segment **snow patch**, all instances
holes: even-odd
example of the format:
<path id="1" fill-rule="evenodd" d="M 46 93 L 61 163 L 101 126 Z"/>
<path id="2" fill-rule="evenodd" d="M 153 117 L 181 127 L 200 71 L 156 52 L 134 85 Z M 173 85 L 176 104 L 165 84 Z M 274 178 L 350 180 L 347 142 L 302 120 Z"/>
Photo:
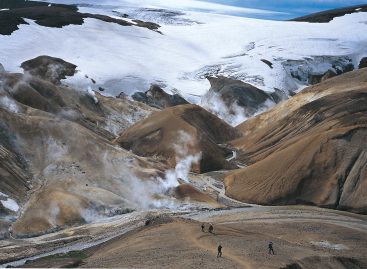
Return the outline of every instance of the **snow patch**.
<path id="1" fill-rule="evenodd" d="M 93 19 L 86 19 L 83 25 L 69 25 L 60 29 L 40 26 L 33 23 L 23 25 L 10 36 L 0 36 L 0 60 L 10 72 L 20 72 L 19 64 L 38 55 L 48 55 L 61 58 L 78 66 L 79 74 L 86 74 L 98 81 L 98 85 L 106 89 L 103 94 L 116 96 L 122 91 L 131 94 L 136 91 L 146 91 L 152 83 L 163 83 L 167 92 L 178 89 L 179 93 L 192 102 L 200 102 L 200 96 L 204 95 L 210 87 L 205 75 L 222 75 L 242 80 L 268 92 L 273 92 L 275 88 L 282 90 L 298 91 L 302 86 L 285 71 L 282 63 L 288 60 L 296 60 L 325 55 L 339 57 L 349 56 L 352 60 L 364 55 L 367 43 L 367 25 L 359 22 L 365 21 L 365 13 L 356 13 L 337 18 L 326 24 L 262 20 L 200 12 L 203 8 L 214 12 L 221 10 L 227 12 L 248 12 L 248 10 L 236 10 L 216 4 L 190 0 L 168 1 L 156 0 L 132 1 L 103 2 L 94 7 L 95 1 L 87 0 L 88 12 L 115 15 L 114 11 L 124 14 L 145 17 L 154 16 L 158 18 L 167 17 L 167 12 L 173 14 L 169 20 L 178 21 L 185 19 L 195 23 L 177 25 L 173 23 L 163 24 L 160 30 L 162 34 L 139 27 L 126 27 Z M 78 74 L 64 82 L 86 89 L 93 82 Z M 265 58 L 273 63 L 273 70 L 260 60 Z M 59 0 L 64 3 L 76 2 Z"/>
<path id="2" fill-rule="evenodd" d="M 19 210 L 19 206 L 16 201 L 10 198 L 5 199 L 7 200 L 2 200 L 0 201 L 4 207 L 10 210 L 10 211 L 17 212 Z"/>

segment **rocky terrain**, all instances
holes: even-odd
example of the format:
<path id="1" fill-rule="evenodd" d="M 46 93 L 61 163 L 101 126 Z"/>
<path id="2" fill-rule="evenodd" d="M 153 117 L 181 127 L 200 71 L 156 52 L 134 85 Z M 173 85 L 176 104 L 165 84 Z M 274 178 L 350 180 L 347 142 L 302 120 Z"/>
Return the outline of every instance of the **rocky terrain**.
<path id="1" fill-rule="evenodd" d="M 288 98 L 288 94 L 278 90 L 272 93 L 268 93 L 249 84 L 244 82 L 226 77 L 221 76 L 217 77 L 208 77 L 211 86 L 208 92 L 203 97 L 201 101 L 203 107 L 209 111 L 217 115 L 221 118 L 226 119 L 227 122 L 234 126 L 242 122 L 246 119 L 256 114 L 266 110 L 282 100 Z"/>
<path id="2" fill-rule="evenodd" d="M 20 0 L 0 2 L 0 113 L 0 267 L 230 268 L 301 269 L 318 268 L 367 269 L 367 145 L 367 77 L 365 39 L 362 35 L 364 6 L 335 10 L 297 19 L 304 22 L 268 22 L 215 14 L 170 11 L 164 9 L 90 4 L 72 5 Z M 342 33 L 350 31 L 351 37 L 341 37 L 333 32 L 338 25 Z M 290 36 L 280 30 L 284 25 L 298 33 Z M 268 253 L 268 243 L 273 241 L 275 256 Z M 216 258 L 218 245 L 223 246 L 223 257 Z M 30 38 L 34 49 L 21 45 Z M 225 41 L 217 46 L 219 29 Z M 43 35 L 45 47 L 36 46 Z M 280 36 L 264 39 L 264 33 Z M 214 233 L 208 233 L 209 224 L 214 225 Z M 237 39 L 244 34 L 246 28 L 246 41 Z M 233 30 L 229 36 L 226 26 Z"/>
<path id="3" fill-rule="evenodd" d="M 148 91 L 144 92 L 137 92 L 132 95 L 132 98 L 136 101 L 138 101 L 149 105 L 150 106 L 155 107 L 159 109 L 161 109 L 178 105 L 189 104 L 185 99 L 178 94 L 175 94 L 171 95 L 167 93 L 161 88 L 157 85 L 152 85 Z"/>
<path id="4" fill-rule="evenodd" d="M 0 106 L 1 120 L 1 221 L 2 237 L 0 261 L 4 265 L 33 267 L 94 266 L 103 267 L 120 266 L 149 268 L 158 264 L 162 267 L 194 267 L 211 268 L 219 264 L 224 267 L 246 268 L 308 268 L 323 266 L 346 268 L 366 268 L 365 216 L 306 207 L 260 207 L 254 204 L 273 205 L 307 204 L 366 214 L 365 173 L 366 163 L 364 149 L 366 69 L 350 72 L 327 80 L 304 90 L 290 99 L 234 128 L 201 107 L 190 104 L 178 105 L 160 110 L 123 96 L 119 98 L 106 97 L 92 91 L 80 91 L 60 84 L 60 78 L 70 75 L 75 68 L 72 64 L 57 58 L 42 56 L 23 63 L 24 74 L 2 72 Z M 215 224 L 214 234 L 200 232 L 200 222 Z M 273 241 L 276 247 L 276 256 L 267 256 L 267 241 Z M 215 253 L 218 244 L 224 245 L 224 257 L 216 260 Z M 36 242 L 37 247 L 28 248 Z M 298 237 L 303 232 L 303 240 Z"/>

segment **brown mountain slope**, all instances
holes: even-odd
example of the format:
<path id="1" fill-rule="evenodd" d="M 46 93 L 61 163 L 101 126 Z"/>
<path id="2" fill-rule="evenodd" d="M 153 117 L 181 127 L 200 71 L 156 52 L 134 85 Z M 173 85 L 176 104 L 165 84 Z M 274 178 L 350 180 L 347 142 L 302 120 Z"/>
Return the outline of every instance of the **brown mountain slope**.
<path id="1" fill-rule="evenodd" d="M 123 213 L 127 210 L 148 207 L 153 200 L 153 193 L 143 191 L 144 187 L 152 191 L 157 184 L 145 179 L 161 177 L 165 166 L 137 156 L 118 147 L 111 142 L 116 134 L 147 115 L 153 110 L 146 105 L 123 99 L 110 98 L 74 89 L 61 85 L 56 81 L 51 82 L 28 74 L 13 74 L 2 72 L 0 76 L 0 227 L 0 237 L 9 236 L 12 232 L 13 236 L 29 236 L 75 224 L 89 222 L 99 218 Z M 6 206 L 6 201 L 14 206 Z"/>
<path id="2" fill-rule="evenodd" d="M 33 176 L 29 178 L 31 188 L 26 197 L 22 191 L 10 196 L 21 202 L 26 200 L 21 214 L 13 225 L 14 235 L 31 235 L 72 224 L 88 222 L 106 215 L 113 215 L 117 212 L 142 206 L 135 195 L 143 185 L 139 178 L 148 178 L 159 172 L 151 168 L 155 166 L 146 162 L 123 150 L 117 148 L 107 140 L 85 128 L 75 123 L 50 117 L 33 116 L 9 113 L 0 109 L 1 120 L 15 136 L 14 143 L 18 151 L 27 162 L 28 171 Z M 10 183 L 23 182 L 21 177 L 10 178 Z M 144 199 L 142 195 L 139 199 Z M 9 182 L 6 177 L 5 181 Z"/>
<path id="3" fill-rule="evenodd" d="M 253 203 L 266 204 L 291 204 L 302 203 L 348 210 L 367 214 L 367 76 L 367 71 L 362 69 L 327 81 L 306 90 L 290 100 L 285 102 L 268 112 L 237 127 L 245 133 L 243 138 L 233 141 L 233 145 L 241 150 L 240 160 L 246 162 L 249 166 L 231 173 L 225 178 L 226 190 L 227 195 L 239 200 Z"/>
<path id="4" fill-rule="evenodd" d="M 47 76 L 44 78 L 37 76 L 33 76 L 28 73 L 24 74 L 12 73 L 0 73 L 0 86 L 2 90 L 0 93 L 0 98 L 14 99 L 8 102 L 16 102 L 19 112 L 25 113 L 38 114 L 44 112 L 52 114 L 58 118 L 73 121 L 111 140 L 120 132 L 125 129 L 133 123 L 149 115 L 154 109 L 144 104 L 130 101 L 127 99 L 111 98 L 102 96 L 97 93 L 76 90 L 59 84 L 59 79 L 56 79 L 57 75 L 51 79 Z M 41 66 L 37 70 L 44 70 L 44 68 L 53 68 L 47 63 L 40 62 Z M 0 104 L 7 106 L 6 102 L 1 99 Z"/>
<path id="5" fill-rule="evenodd" d="M 115 142 L 126 149 L 131 150 L 136 154 L 142 156 L 160 156 L 165 158 L 171 167 L 175 167 L 177 160 L 185 158 L 189 155 L 193 156 L 201 154 L 201 158 L 199 162 L 192 167 L 193 171 L 200 173 L 234 167 L 225 160 L 225 158 L 229 151 L 217 145 L 238 137 L 239 132 L 218 118 L 199 106 L 193 105 L 180 105 L 156 112 L 146 119 L 127 129 Z"/>

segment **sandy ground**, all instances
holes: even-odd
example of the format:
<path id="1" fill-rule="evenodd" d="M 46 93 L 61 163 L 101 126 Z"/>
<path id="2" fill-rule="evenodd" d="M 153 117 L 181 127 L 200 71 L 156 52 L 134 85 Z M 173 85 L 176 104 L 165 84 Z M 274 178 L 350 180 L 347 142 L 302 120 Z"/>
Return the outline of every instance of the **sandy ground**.
<path id="1" fill-rule="evenodd" d="M 367 217 L 344 212 L 308 207 L 252 207 L 226 210 L 215 210 L 176 214 L 143 213 L 135 214 L 130 223 L 129 217 L 125 215 L 124 220 L 116 219 L 114 224 L 105 223 L 95 224 L 88 227 L 73 228 L 75 234 L 81 236 L 89 234 L 92 238 L 85 238 L 78 243 L 80 247 L 78 253 L 48 257 L 30 262 L 22 266 L 31 267 L 53 267 L 70 266 L 93 267 L 150 268 L 281 268 L 296 262 L 307 267 L 293 267 L 295 268 L 367 268 Z M 350 267 L 343 261 L 339 264 L 339 257 L 346 257 L 353 262 L 358 261 L 358 267 Z M 268 255 L 267 245 L 270 240 L 274 243 L 275 255 Z M 223 247 L 223 258 L 216 258 L 217 247 L 220 243 Z M 208 222 L 214 225 L 214 234 L 207 233 Z M 86 242 L 92 242 L 104 237 L 109 239 L 96 245 Z M 203 221 L 207 227 L 203 233 L 200 226 Z M 66 238 L 67 230 L 55 237 L 61 237 Z M 26 248 L 27 240 L 23 239 L 23 247 Z M 18 242 L 17 247 L 18 251 L 22 248 Z M 51 241 L 51 234 L 48 241 L 44 237 L 44 242 Z M 78 250 L 78 248 L 69 248 L 69 250 Z M 72 245 L 76 243 L 65 243 Z"/>

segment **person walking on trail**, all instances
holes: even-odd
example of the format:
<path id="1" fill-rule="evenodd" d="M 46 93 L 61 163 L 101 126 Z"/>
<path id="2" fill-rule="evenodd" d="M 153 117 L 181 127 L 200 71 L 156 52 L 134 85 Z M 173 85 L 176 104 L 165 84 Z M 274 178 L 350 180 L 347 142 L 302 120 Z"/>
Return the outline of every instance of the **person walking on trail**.
<path id="1" fill-rule="evenodd" d="M 204 232 L 205 225 L 203 224 L 205 223 L 202 223 L 201 228 L 202 232 Z"/>
<path id="2" fill-rule="evenodd" d="M 209 233 L 213 233 L 213 229 L 214 229 L 212 224 L 211 223 L 208 229 Z"/>
<path id="3" fill-rule="evenodd" d="M 220 244 L 218 247 L 218 251 L 217 258 L 222 257 L 222 247 Z"/>
<path id="4" fill-rule="evenodd" d="M 273 247 L 273 242 L 269 242 L 268 247 L 269 250 L 269 254 L 271 254 L 275 255 Z"/>

